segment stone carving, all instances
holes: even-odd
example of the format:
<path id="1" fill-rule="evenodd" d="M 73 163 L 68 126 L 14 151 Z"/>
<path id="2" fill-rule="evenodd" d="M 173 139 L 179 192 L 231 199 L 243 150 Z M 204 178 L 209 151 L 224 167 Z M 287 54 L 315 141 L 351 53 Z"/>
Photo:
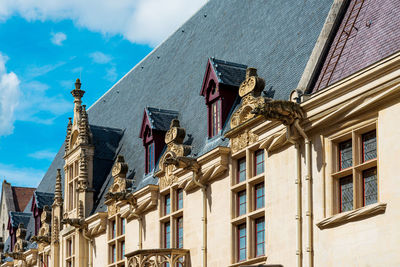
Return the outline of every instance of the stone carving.
<path id="1" fill-rule="evenodd" d="M 116 214 L 120 211 L 120 207 L 114 203 L 108 206 L 108 214 L 110 217 Z"/>
<path id="2" fill-rule="evenodd" d="M 252 144 L 258 140 L 258 136 L 255 134 L 246 130 L 246 131 L 242 133 L 235 137 L 231 138 L 231 145 L 232 153 L 234 153 L 246 147 L 251 144 Z"/>
<path id="3" fill-rule="evenodd" d="M 54 245 L 55 244 L 59 242 L 59 227 L 60 227 L 59 223 L 59 219 L 58 217 L 54 217 L 52 226 L 52 230 L 51 241 Z"/>
<path id="4" fill-rule="evenodd" d="M 51 240 L 51 231 L 50 227 L 51 219 L 51 213 L 50 208 L 46 205 L 45 205 L 42 212 L 41 217 L 41 227 L 39 230 L 37 235 L 32 237 L 30 241 L 35 241 L 38 243 L 42 243 L 49 244 Z"/>
<path id="5" fill-rule="evenodd" d="M 86 154 L 86 150 L 82 148 L 80 156 L 79 169 L 79 176 L 78 180 L 77 189 L 79 192 L 83 192 L 87 190 L 88 186 L 88 158 Z"/>
<path id="6" fill-rule="evenodd" d="M 53 206 L 57 206 L 61 207 L 63 203 L 62 192 L 62 185 L 61 169 L 57 169 L 57 173 L 55 187 L 55 194 L 54 199 Z"/>
<path id="7" fill-rule="evenodd" d="M 189 251 L 184 249 L 150 249 L 146 250 L 141 250 L 133 252 L 131 255 L 127 255 L 128 261 L 128 267 L 157 267 L 166 265 L 173 266 L 180 266 L 185 267 L 189 265 L 188 261 Z"/>
<path id="8" fill-rule="evenodd" d="M 161 176 L 159 184 L 161 189 L 171 185 L 176 182 L 178 178 L 173 174 L 176 169 L 182 167 L 183 161 L 189 162 L 191 158 L 185 157 L 191 153 L 191 147 L 183 144 L 186 133 L 184 128 L 180 127 L 180 123 L 178 119 L 174 119 L 171 123 L 170 128 L 167 132 L 165 136 L 165 141 L 167 145 L 166 151 L 160 160 L 160 169 L 166 174 L 162 178 Z"/>
<path id="9" fill-rule="evenodd" d="M 126 164 L 123 155 L 118 155 L 117 159 L 112 169 L 112 175 L 114 179 L 113 183 L 105 197 L 107 206 L 115 201 L 120 201 L 127 200 L 133 203 L 134 200 L 131 192 L 130 188 L 133 182 L 131 179 L 126 179 L 126 175 L 128 171 L 128 164 Z"/>
<path id="10" fill-rule="evenodd" d="M 16 236 L 17 240 L 14 246 L 14 248 L 13 252 L 24 252 L 26 247 L 28 244 L 29 243 L 25 240 L 26 234 L 26 230 L 23 223 L 20 223 L 16 232 Z"/>
<path id="11" fill-rule="evenodd" d="M 259 115 L 263 115 L 265 119 L 273 121 L 274 120 L 280 121 L 286 126 L 292 125 L 296 119 L 303 120 L 304 114 L 300 105 L 296 102 L 277 100 L 273 101 L 269 101 L 262 103 L 258 103 L 256 107 L 251 111 L 252 114 Z"/>
<path id="12" fill-rule="evenodd" d="M 84 209 L 83 202 L 84 201 L 80 200 L 78 206 L 78 218 L 66 218 L 62 219 L 61 223 L 64 224 L 68 224 L 76 228 L 81 229 L 85 229 L 87 225 L 85 221 L 84 214 Z"/>
<path id="13" fill-rule="evenodd" d="M 72 130 L 72 119 L 70 116 L 68 119 L 67 132 L 65 142 L 65 152 L 66 154 L 69 150 L 69 147 L 70 141 Z"/>
<path id="14" fill-rule="evenodd" d="M 246 79 L 241 85 L 239 89 L 239 94 L 242 98 L 242 102 L 240 107 L 236 110 L 232 116 L 231 121 L 231 127 L 232 129 L 249 120 L 256 115 L 251 111 L 258 106 L 262 105 L 270 99 L 260 96 L 263 89 L 264 89 L 265 83 L 263 79 L 257 76 L 257 70 L 253 68 L 248 68 L 246 72 Z"/>

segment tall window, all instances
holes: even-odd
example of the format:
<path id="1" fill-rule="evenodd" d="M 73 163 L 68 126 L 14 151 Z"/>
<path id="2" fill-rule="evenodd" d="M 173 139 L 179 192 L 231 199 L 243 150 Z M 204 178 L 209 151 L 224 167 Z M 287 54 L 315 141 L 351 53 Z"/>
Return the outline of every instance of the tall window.
<path id="1" fill-rule="evenodd" d="M 79 174 L 79 163 L 80 162 L 76 161 L 75 162 L 71 164 L 67 167 L 67 171 L 68 191 L 68 210 L 70 211 L 76 208 L 76 201 L 77 203 L 76 197 L 76 193 L 75 193 L 77 186 L 77 181 Z"/>
<path id="2" fill-rule="evenodd" d="M 237 227 L 237 234 L 238 242 L 237 240 L 238 248 L 238 254 L 237 252 L 238 257 L 238 261 L 242 261 L 246 260 L 246 255 L 247 251 L 246 240 L 247 237 L 246 232 L 246 224 L 242 224 Z"/>
<path id="3" fill-rule="evenodd" d="M 264 150 L 259 150 L 255 152 L 255 175 L 258 175 L 264 172 Z"/>
<path id="4" fill-rule="evenodd" d="M 240 152 L 236 161 L 236 169 L 232 172 L 236 174 L 232 179 L 231 185 L 232 197 L 232 202 L 235 206 L 235 213 L 231 220 L 232 228 L 232 232 L 237 234 L 233 241 L 233 260 L 237 262 L 243 262 L 242 265 L 260 264 L 265 261 L 265 226 L 264 222 L 265 218 L 265 172 L 264 167 L 265 163 L 264 154 L 264 150 L 256 150 L 247 148 L 246 152 Z M 246 153 L 247 157 L 239 158 L 242 153 Z M 246 169 L 246 166 L 250 166 L 250 169 Z M 251 260 L 251 262 L 246 261 Z"/>
<path id="5" fill-rule="evenodd" d="M 74 267 L 75 265 L 75 257 L 74 242 L 75 238 L 76 237 L 72 236 L 66 239 L 66 266 L 69 267 Z"/>
<path id="6" fill-rule="evenodd" d="M 161 216 L 160 218 L 161 234 L 160 238 L 161 242 L 160 246 L 163 248 L 183 248 L 184 236 L 183 213 L 183 201 L 184 195 L 182 189 L 175 188 L 169 187 L 164 192 L 160 192 L 164 195 L 161 198 L 163 203 L 160 206 L 160 212 Z M 173 267 L 180 267 L 179 263 L 178 265 Z M 169 265 L 163 265 L 164 267 Z"/>
<path id="7" fill-rule="evenodd" d="M 211 137 L 217 135 L 220 131 L 222 129 L 222 125 L 221 120 L 222 120 L 221 115 L 221 100 L 217 100 L 211 104 L 211 119 L 212 117 L 211 124 Z"/>
<path id="8" fill-rule="evenodd" d="M 146 162 L 146 173 L 147 173 L 151 172 L 154 168 L 155 164 L 155 159 L 154 146 L 154 142 L 151 143 L 147 145 Z"/>
<path id="9" fill-rule="evenodd" d="M 170 214 L 171 210 L 171 201 L 170 194 L 166 194 L 168 195 L 165 195 L 164 200 L 164 215 L 166 215 Z"/>
<path id="10" fill-rule="evenodd" d="M 177 248 L 183 248 L 183 217 L 179 217 L 177 220 L 177 228 L 176 232 L 177 236 L 176 235 L 177 244 Z"/>
<path id="11" fill-rule="evenodd" d="M 336 212 L 345 212 L 378 202 L 377 169 L 377 148 L 376 129 L 371 130 L 371 125 L 365 129 L 357 129 L 347 134 L 348 138 L 342 141 L 336 143 L 337 151 L 336 172 L 332 173 L 337 190 L 337 207 Z"/>
<path id="12" fill-rule="evenodd" d="M 171 247 L 170 236 L 170 222 L 168 222 L 164 224 L 164 248 L 169 248 Z"/>
<path id="13" fill-rule="evenodd" d="M 109 255 L 108 266 L 113 267 L 125 266 L 125 228 L 126 220 L 125 218 L 121 218 L 119 214 L 117 214 L 109 218 L 108 239 Z"/>
<path id="14" fill-rule="evenodd" d="M 237 183 L 239 183 L 245 181 L 246 177 L 246 158 L 242 158 L 237 161 L 238 167 L 237 179 Z"/>
<path id="15" fill-rule="evenodd" d="M 256 257 L 265 255 L 265 220 L 264 218 L 260 218 L 255 221 L 255 253 Z"/>

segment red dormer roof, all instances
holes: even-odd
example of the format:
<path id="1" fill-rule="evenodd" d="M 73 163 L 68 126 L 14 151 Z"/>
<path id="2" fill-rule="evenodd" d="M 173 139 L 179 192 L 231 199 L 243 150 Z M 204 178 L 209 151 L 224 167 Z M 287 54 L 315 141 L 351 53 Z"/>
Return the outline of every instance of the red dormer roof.
<path id="1" fill-rule="evenodd" d="M 23 187 L 18 187 L 12 186 L 12 189 L 15 207 L 16 210 L 15 211 L 23 212 L 32 197 L 34 192 L 36 189 L 35 188 Z"/>

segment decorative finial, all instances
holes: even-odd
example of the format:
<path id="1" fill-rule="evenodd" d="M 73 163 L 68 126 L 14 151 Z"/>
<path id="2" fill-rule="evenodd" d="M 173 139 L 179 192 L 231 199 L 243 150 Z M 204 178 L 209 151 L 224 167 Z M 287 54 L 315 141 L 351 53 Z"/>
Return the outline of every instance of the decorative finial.
<path id="1" fill-rule="evenodd" d="M 54 204 L 61 204 L 62 202 L 62 196 L 61 173 L 61 169 L 57 169 L 57 173 L 55 187 L 55 193 Z"/>
<path id="2" fill-rule="evenodd" d="M 77 78 L 75 84 L 75 88 L 76 90 L 80 90 L 81 88 L 81 83 L 79 78 Z"/>

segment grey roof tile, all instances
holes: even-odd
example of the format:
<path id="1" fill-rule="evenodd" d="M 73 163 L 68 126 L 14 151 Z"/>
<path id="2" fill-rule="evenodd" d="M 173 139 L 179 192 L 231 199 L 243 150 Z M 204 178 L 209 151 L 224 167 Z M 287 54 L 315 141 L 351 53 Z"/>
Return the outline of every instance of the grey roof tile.
<path id="1" fill-rule="evenodd" d="M 100 189 L 95 206 L 100 210 L 105 208 L 103 196 L 112 182 L 110 171 L 114 157 L 113 153 L 123 155 L 129 166 L 129 177 L 135 179 L 135 189 L 149 183 L 156 183 L 158 179 L 150 178 L 144 175 L 144 151 L 142 140 L 137 136 L 140 130 L 143 111 L 146 106 L 178 111 L 181 124 L 191 136 L 192 148 L 192 155 L 200 155 L 219 145 L 227 146 L 229 141 L 221 137 L 209 140 L 207 136 L 207 110 L 203 97 L 199 96 L 207 60 L 212 57 L 257 68 L 259 75 L 265 79 L 268 96 L 278 99 L 288 99 L 291 91 L 296 88 L 330 8 L 333 0 L 296 0 L 278 1 L 256 0 L 211 0 L 197 13 L 119 81 L 88 110 L 89 120 L 91 124 L 125 130 L 116 149 L 110 149 L 106 162 L 106 167 L 95 165 L 97 185 Z M 61 148 L 39 186 L 38 191 L 53 192 L 57 168 L 62 168 L 64 163 L 62 158 L 64 149 Z M 239 82 L 227 70 L 225 82 Z M 225 126 L 224 131 L 229 128 L 229 123 Z"/>

